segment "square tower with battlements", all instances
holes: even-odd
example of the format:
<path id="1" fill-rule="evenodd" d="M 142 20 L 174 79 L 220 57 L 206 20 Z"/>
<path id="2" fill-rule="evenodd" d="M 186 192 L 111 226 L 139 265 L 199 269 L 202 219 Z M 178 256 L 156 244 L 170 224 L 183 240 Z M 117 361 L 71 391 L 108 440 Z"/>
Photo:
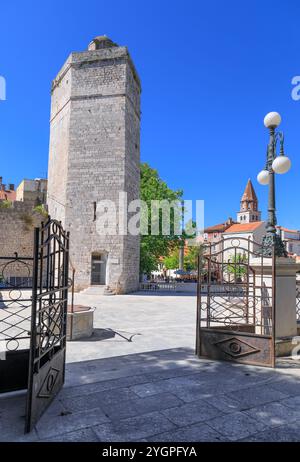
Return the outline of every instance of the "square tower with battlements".
<path id="1" fill-rule="evenodd" d="M 137 289 L 139 280 L 139 237 L 124 233 L 119 222 L 120 195 L 126 193 L 128 203 L 139 198 L 140 160 L 140 81 L 130 56 L 126 47 L 119 46 L 105 36 L 95 38 L 90 44 L 87 51 L 71 53 L 52 84 L 51 118 L 50 127 L 50 142 L 47 203 L 51 217 L 60 220 L 71 235 L 71 247 L 70 252 L 71 262 L 76 272 L 76 290 L 87 288 L 92 285 L 106 286 L 119 292 L 129 292 Z M 110 201 L 116 205 L 115 216 L 112 210 L 112 222 L 116 216 L 116 233 L 112 232 L 108 222 L 108 233 L 99 232 L 99 221 L 106 207 L 102 208 L 103 201 Z"/>

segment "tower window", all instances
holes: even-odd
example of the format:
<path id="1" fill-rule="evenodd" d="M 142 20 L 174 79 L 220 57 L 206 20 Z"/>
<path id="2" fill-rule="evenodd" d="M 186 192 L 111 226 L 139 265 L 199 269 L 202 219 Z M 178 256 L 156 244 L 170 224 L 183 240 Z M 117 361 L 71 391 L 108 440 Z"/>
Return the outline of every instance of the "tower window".
<path id="1" fill-rule="evenodd" d="M 93 212 L 94 216 L 93 217 L 93 221 L 96 221 L 97 215 L 97 203 L 95 202 L 93 202 Z"/>

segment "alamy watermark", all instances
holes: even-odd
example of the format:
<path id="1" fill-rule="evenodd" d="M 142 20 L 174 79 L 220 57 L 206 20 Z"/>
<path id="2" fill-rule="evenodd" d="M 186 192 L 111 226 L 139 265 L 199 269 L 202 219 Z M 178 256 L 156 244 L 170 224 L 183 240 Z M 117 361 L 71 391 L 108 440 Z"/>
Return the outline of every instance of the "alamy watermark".
<path id="1" fill-rule="evenodd" d="M 6 81 L 4 77 L 0 75 L 0 101 L 5 101 L 6 99 Z"/>
<path id="2" fill-rule="evenodd" d="M 291 96 L 294 101 L 296 101 L 300 100 L 300 76 L 294 76 L 291 82 L 294 87 L 293 88 L 291 92 Z"/>
<path id="3" fill-rule="evenodd" d="M 181 236 L 184 234 L 188 241 L 188 245 L 193 245 L 193 241 L 198 235 L 203 233 L 204 225 L 204 200 L 177 200 L 173 201 L 163 200 L 152 200 L 148 203 L 142 200 L 138 199 L 129 202 L 127 192 L 121 191 L 117 201 L 109 200 L 102 200 L 97 203 L 95 211 L 96 230 L 99 235 L 130 235 L 135 236 L 139 235 L 164 236 Z"/>

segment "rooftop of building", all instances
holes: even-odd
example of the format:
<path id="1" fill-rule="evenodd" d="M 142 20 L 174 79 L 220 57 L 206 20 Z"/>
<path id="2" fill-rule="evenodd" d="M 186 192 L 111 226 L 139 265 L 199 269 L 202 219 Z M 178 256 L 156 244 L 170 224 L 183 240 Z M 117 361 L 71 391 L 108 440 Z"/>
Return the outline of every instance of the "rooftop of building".
<path id="1" fill-rule="evenodd" d="M 281 226 L 276 226 L 277 229 L 287 232 L 292 233 L 296 233 L 300 234 L 300 230 L 289 229 Z"/>
<path id="2" fill-rule="evenodd" d="M 223 232 L 233 224 L 235 223 L 231 217 L 229 217 L 228 220 L 222 223 L 216 224 L 208 227 L 204 229 L 204 233 Z"/>
<path id="3" fill-rule="evenodd" d="M 0 192 L 0 200 L 4 200 L 15 201 L 16 199 L 16 191 L 14 190 L 1 189 Z"/>
<path id="4" fill-rule="evenodd" d="M 262 221 L 255 221 L 257 222 L 244 223 L 242 224 L 238 223 L 234 224 L 227 229 L 226 228 L 225 234 L 238 233 L 251 232 L 255 230 L 261 226 L 264 222 Z"/>

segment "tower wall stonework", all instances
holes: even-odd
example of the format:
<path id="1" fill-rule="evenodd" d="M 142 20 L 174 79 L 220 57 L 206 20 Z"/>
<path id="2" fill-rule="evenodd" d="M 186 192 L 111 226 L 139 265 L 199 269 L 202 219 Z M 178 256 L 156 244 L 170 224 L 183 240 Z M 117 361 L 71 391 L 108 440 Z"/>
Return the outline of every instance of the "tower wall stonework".
<path id="1" fill-rule="evenodd" d="M 91 51 L 72 53 L 53 83 L 52 92 L 49 165 L 48 204 L 50 215 L 61 220 L 71 236 L 70 257 L 76 272 L 76 288 L 81 289 L 91 286 L 91 259 L 93 252 L 107 256 L 106 284 L 125 293 L 138 289 L 139 273 L 139 236 L 120 235 L 119 224 L 117 220 L 117 234 L 100 235 L 97 229 L 98 211 L 94 204 L 102 200 L 110 200 L 116 204 L 117 219 L 119 211 L 119 192 L 127 192 L 129 202 L 139 197 L 140 157 L 140 82 L 126 47 L 111 46 Z"/>

